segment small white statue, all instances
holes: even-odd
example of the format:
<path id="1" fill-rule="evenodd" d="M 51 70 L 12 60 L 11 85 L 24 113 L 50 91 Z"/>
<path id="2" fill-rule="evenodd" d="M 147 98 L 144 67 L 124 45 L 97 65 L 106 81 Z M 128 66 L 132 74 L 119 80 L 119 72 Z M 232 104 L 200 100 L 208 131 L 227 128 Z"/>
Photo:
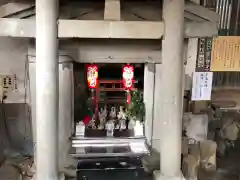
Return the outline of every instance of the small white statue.
<path id="1" fill-rule="evenodd" d="M 99 116 L 99 124 L 98 129 L 104 129 L 106 121 L 106 118 L 103 116 Z"/>
<path id="2" fill-rule="evenodd" d="M 125 111 L 123 110 L 123 106 L 120 106 L 120 110 L 117 116 L 119 120 L 123 119 L 126 120 L 127 119 L 127 115 Z"/>
<path id="3" fill-rule="evenodd" d="M 112 106 L 114 107 L 111 107 L 110 117 L 111 119 L 115 119 L 116 117 L 116 107 Z"/>
<path id="4" fill-rule="evenodd" d="M 113 133 L 115 124 L 113 120 L 109 120 L 105 125 L 105 129 L 107 130 L 107 136 L 113 136 Z"/>
<path id="5" fill-rule="evenodd" d="M 103 112 L 103 108 L 101 108 L 99 112 L 98 111 L 99 117 L 101 116 Z"/>
<path id="6" fill-rule="evenodd" d="M 131 117 L 130 121 L 129 119 L 128 129 L 134 129 L 136 124 L 136 117 Z"/>
<path id="7" fill-rule="evenodd" d="M 100 109 L 99 116 L 100 119 L 105 118 L 106 120 L 107 114 L 107 108 L 105 105 L 104 109 L 102 108 Z"/>
<path id="8" fill-rule="evenodd" d="M 134 132 L 135 136 L 143 136 L 143 125 L 138 119 L 135 123 Z"/>
<path id="9" fill-rule="evenodd" d="M 115 129 L 120 129 L 120 124 L 118 122 L 115 126 Z"/>
<path id="10" fill-rule="evenodd" d="M 99 129 L 101 130 L 104 129 L 105 125 L 105 120 L 104 119 L 100 119 L 100 122 L 98 128 Z"/>
<path id="11" fill-rule="evenodd" d="M 92 129 L 96 129 L 95 121 L 93 117 L 89 122 L 88 126 L 92 128 Z"/>
<path id="12" fill-rule="evenodd" d="M 120 106 L 120 110 L 117 117 L 118 117 L 118 129 L 126 129 L 126 123 L 127 115 L 125 111 L 124 113 L 123 106 Z"/>
<path id="13" fill-rule="evenodd" d="M 126 129 L 126 120 L 125 119 L 121 119 L 120 121 L 119 119 L 119 129 L 122 130 Z"/>
<path id="14" fill-rule="evenodd" d="M 104 112 L 105 117 L 107 117 L 107 112 L 108 114 L 107 110 L 107 106 L 105 104 L 104 108 L 103 112 Z"/>
<path id="15" fill-rule="evenodd" d="M 77 137 L 79 134 L 80 136 L 84 135 L 85 129 L 85 125 L 81 120 L 80 122 L 76 124 L 76 133 Z"/>
<path id="16" fill-rule="evenodd" d="M 98 129 L 104 129 L 106 121 L 107 114 L 107 110 L 105 106 L 104 110 L 102 107 L 99 113 L 99 119 L 100 123 Z"/>

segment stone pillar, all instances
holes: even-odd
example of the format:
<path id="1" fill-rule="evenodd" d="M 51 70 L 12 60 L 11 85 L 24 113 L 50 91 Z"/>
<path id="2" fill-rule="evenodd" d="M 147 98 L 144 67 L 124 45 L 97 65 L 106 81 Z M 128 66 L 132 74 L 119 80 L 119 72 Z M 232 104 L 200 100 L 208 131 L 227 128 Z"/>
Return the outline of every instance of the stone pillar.
<path id="1" fill-rule="evenodd" d="M 32 128 L 33 146 L 34 162 L 36 165 L 36 57 L 34 52 L 34 56 L 30 55 L 29 57 L 29 51 L 28 53 L 28 63 L 29 79 L 30 83 L 29 81 L 29 101 L 31 108 L 31 118 Z"/>
<path id="2" fill-rule="evenodd" d="M 59 127 L 59 133 L 58 137 L 59 141 L 59 157 L 58 155 L 59 161 L 59 166 L 60 170 L 64 170 L 64 167 L 74 164 L 70 155 L 69 157 L 69 152 L 71 145 L 69 138 L 73 132 L 74 114 L 74 92 L 73 87 L 74 89 L 73 80 L 73 64 L 72 59 L 65 55 L 60 55 L 59 58 L 59 121 L 58 125 Z M 32 120 L 32 128 L 34 147 L 34 154 L 36 154 L 35 148 L 36 140 L 36 61 L 35 52 L 29 52 L 28 61 L 29 65 L 30 87 L 31 110 Z M 35 160 L 36 163 L 36 157 Z"/>
<path id="3" fill-rule="evenodd" d="M 153 125 L 152 142 L 152 148 L 158 152 L 159 154 L 160 152 L 160 135 L 159 126 L 161 123 L 160 115 L 161 115 L 159 111 L 161 108 L 162 96 L 160 92 L 160 90 L 162 87 L 162 80 L 161 76 L 162 72 L 162 64 L 158 64 L 160 63 L 156 64 L 155 65 L 155 79 L 154 96 L 154 114 Z"/>
<path id="4" fill-rule="evenodd" d="M 154 90 L 155 84 L 154 86 L 155 70 L 155 64 L 147 63 L 144 68 L 144 94 L 145 112 L 145 135 L 147 139 L 148 144 L 151 145 L 152 145 L 153 124 L 153 120 L 154 96 Z"/>
<path id="5" fill-rule="evenodd" d="M 58 109 L 59 111 L 58 102 L 59 95 L 58 90 L 58 51 L 57 28 L 58 6 L 58 0 L 36 0 L 36 155 L 37 159 L 36 166 L 37 173 L 36 174 L 37 180 L 58 180 Z"/>
<path id="6" fill-rule="evenodd" d="M 73 112 L 74 106 L 73 101 L 74 103 L 74 92 L 73 87 L 74 89 L 73 74 L 73 63 L 71 59 L 67 56 L 59 56 L 59 167 L 61 171 L 64 171 L 64 168 L 68 166 L 73 165 L 73 160 L 69 154 L 69 153 L 71 146 L 71 142 L 69 138 L 71 137 L 72 133 L 72 124 L 74 120 L 74 116 Z"/>
<path id="7" fill-rule="evenodd" d="M 154 94 L 158 93 L 161 98 L 157 98 L 162 101 L 158 101 L 159 106 L 155 109 L 159 119 L 159 123 L 160 143 L 160 173 L 158 179 L 170 180 L 175 179 L 182 179 L 181 168 L 181 145 L 182 123 L 183 99 L 183 87 L 184 65 L 183 58 L 184 26 L 184 0 L 164 0 L 163 9 L 163 17 L 165 24 L 165 32 L 162 43 L 162 62 L 161 73 L 155 72 L 158 77 L 160 73 L 161 84 Z"/>
<path id="8" fill-rule="evenodd" d="M 185 90 L 191 90 L 192 84 L 192 80 L 193 74 L 195 71 L 197 58 L 198 46 L 198 38 L 189 38 L 188 41 L 187 54 L 186 59 L 187 57 L 187 64 L 185 68 Z M 195 4 L 200 4 L 200 0 L 192 0 L 192 2 L 197 3 Z"/>
<path id="9" fill-rule="evenodd" d="M 197 58 L 198 44 L 198 38 L 192 38 L 188 39 L 187 56 L 187 64 L 185 68 L 185 90 L 191 90 L 192 86 L 192 80 L 193 74 L 195 71 Z"/>

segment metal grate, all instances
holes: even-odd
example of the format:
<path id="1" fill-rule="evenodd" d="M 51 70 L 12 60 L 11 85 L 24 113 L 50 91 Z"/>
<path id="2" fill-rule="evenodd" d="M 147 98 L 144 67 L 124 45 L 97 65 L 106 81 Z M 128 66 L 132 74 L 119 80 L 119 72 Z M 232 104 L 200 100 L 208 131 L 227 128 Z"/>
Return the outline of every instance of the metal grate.
<path id="1" fill-rule="evenodd" d="M 213 77 L 213 87 L 218 89 L 218 88 L 225 89 L 240 89 L 240 73 L 232 72 L 214 72 Z"/>

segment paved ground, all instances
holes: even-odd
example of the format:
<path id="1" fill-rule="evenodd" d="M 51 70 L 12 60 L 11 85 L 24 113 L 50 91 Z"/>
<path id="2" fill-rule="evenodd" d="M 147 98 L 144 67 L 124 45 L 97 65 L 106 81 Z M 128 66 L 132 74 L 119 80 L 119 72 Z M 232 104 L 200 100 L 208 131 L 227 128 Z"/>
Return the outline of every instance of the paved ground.
<path id="1" fill-rule="evenodd" d="M 218 158 L 217 161 L 217 171 L 214 173 L 207 173 L 202 171 L 201 170 L 199 179 L 202 180 L 240 180 L 240 142 L 237 142 L 235 149 L 230 150 L 225 157 Z"/>
<path id="2" fill-rule="evenodd" d="M 200 171 L 199 176 L 199 180 L 240 180 L 240 141 L 239 141 L 234 149 L 229 152 L 226 157 L 221 157 L 223 158 L 218 159 L 217 163 L 218 167 L 217 171 L 213 173 L 209 173 L 202 171 Z M 0 180 L 19 180 L 20 176 L 20 170 L 15 166 L 9 164 L 9 159 L 7 159 L 8 163 L 3 163 L 0 169 Z M 150 169 L 154 168 L 155 165 L 155 167 L 159 167 L 159 162 L 157 161 L 159 158 L 159 154 L 155 153 L 153 156 L 148 159 L 148 161 L 152 162 L 154 166 L 150 166 Z M 143 180 L 151 180 L 153 179 L 150 175 Z M 67 178 L 67 180 L 76 180 L 76 178 Z M 125 177 L 129 177 L 129 174 L 126 172 L 124 176 Z M 19 159 L 15 159 L 15 161 L 19 161 Z M 112 177 L 111 175 L 110 180 Z M 126 180 L 126 178 L 123 179 Z"/>

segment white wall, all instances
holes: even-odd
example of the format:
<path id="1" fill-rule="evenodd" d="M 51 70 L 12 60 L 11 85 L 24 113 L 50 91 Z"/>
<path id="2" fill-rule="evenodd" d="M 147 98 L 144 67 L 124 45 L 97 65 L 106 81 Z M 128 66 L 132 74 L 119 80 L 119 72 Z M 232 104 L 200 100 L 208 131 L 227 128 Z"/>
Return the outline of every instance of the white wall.
<path id="1" fill-rule="evenodd" d="M 107 39 L 105 40 L 83 40 L 67 41 L 63 41 L 61 47 L 72 52 L 71 54 L 77 62 L 89 62 L 93 61 L 98 62 L 108 62 L 110 63 L 123 62 L 141 63 L 146 62 L 156 62 L 161 60 L 161 41 L 159 40 L 111 40 Z"/>
<path id="2" fill-rule="evenodd" d="M 27 53 L 28 41 L 23 39 L 15 38 L 0 37 L 0 75 L 11 74 L 9 75 L 16 74 L 17 78 L 17 82 L 18 90 L 15 92 L 9 93 L 6 102 L 9 103 L 24 103 L 25 91 L 24 82 L 26 74 L 25 68 L 27 60 Z"/>
<path id="3" fill-rule="evenodd" d="M 0 37 L 0 75 L 9 75 L 16 74 L 17 80 L 17 86 L 18 88 L 16 92 L 12 92 L 8 94 L 8 99 L 4 102 L 8 104 L 1 105 L 0 122 L 0 160 L 4 149 L 10 146 L 7 145 L 15 146 L 13 147 L 19 149 L 20 148 L 27 151 L 31 151 L 31 141 L 32 137 L 31 130 L 30 111 L 29 107 L 26 103 L 26 89 L 24 84 L 26 78 L 25 67 L 28 43 L 27 40 L 10 38 L 4 37 Z M 5 124 L 7 124 L 8 134 L 6 129 Z M 9 135 L 11 141 L 9 144 L 9 139 Z"/>

